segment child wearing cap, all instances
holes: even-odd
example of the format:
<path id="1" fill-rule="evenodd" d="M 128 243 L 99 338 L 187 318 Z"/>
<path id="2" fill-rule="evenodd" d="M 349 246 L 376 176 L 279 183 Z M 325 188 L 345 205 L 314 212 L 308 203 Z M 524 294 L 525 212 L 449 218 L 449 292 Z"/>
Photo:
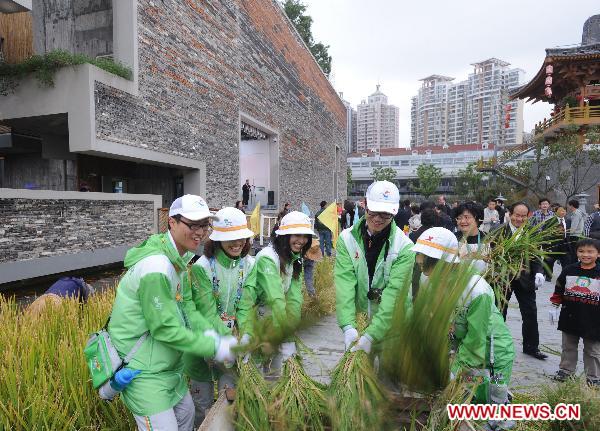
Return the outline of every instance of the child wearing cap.
<path id="1" fill-rule="evenodd" d="M 496 388 L 492 393 L 491 399 L 483 384 L 475 393 L 475 402 L 488 403 L 486 402 L 504 403 L 508 402 L 508 385 L 510 381 L 515 353 L 511 334 L 495 304 L 494 293 L 490 285 L 470 266 L 473 272 L 458 304 L 454 323 L 455 356 L 451 366 L 451 379 L 460 374 L 470 377 L 483 377 L 485 381 L 494 383 Z M 425 275 L 430 276 L 437 265 L 459 265 L 459 242 L 453 233 L 443 227 L 433 227 L 423 232 L 412 249 L 417 253 L 416 261 Z M 461 271 L 449 269 L 450 278 L 457 275 Z"/>
<path id="2" fill-rule="evenodd" d="M 242 297 L 239 304 L 236 316 L 242 338 L 242 344 L 247 343 L 255 335 L 253 325 L 257 305 L 261 304 L 270 309 L 273 327 L 282 330 L 288 335 L 298 326 L 301 316 L 301 309 L 303 300 L 301 275 L 302 267 L 302 257 L 311 247 L 313 232 L 309 217 L 300 211 L 292 211 L 282 218 L 278 228 L 274 233 L 271 244 L 260 251 L 256 256 L 256 262 L 244 285 Z M 280 345 L 280 358 L 282 363 L 296 354 L 295 341 L 288 341 Z"/>
<path id="3" fill-rule="evenodd" d="M 406 307 L 410 307 L 411 297 L 397 298 L 404 284 L 411 281 L 414 262 L 414 254 L 411 250 L 413 244 L 393 221 L 393 216 L 397 213 L 399 204 L 399 190 L 393 183 L 386 181 L 377 181 L 369 186 L 366 196 L 366 213 L 354 225 L 342 232 L 336 246 L 337 251 L 334 272 L 334 278 L 336 290 L 336 315 L 338 324 L 342 330 L 346 350 L 363 350 L 369 353 L 373 344 L 382 341 L 390 328 L 393 311 L 397 300 L 403 301 Z M 360 338 L 357 328 L 356 312 L 365 312 L 370 323 Z"/>
<path id="4" fill-rule="evenodd" d="M 219 335 L 231 335 L 236 325 L 236 309 L 242 295 L 243 285 L 254 264 L 254 258 L 248 255 L 254 233 L 248 228 L 245 214 L 237 208 L 227 207 L 218 211 L 215 215 L 218 219 L 213 221 L 212 232 L 204 247 L 203 256 L 189 268 L 192 300 L 196 309 L 204 316 Z M 191 378 L 191 393 L 196 407 L 195 428 L 199 427 L 214 401 L 214 387 L 216 382 L 219 391 L 234 387 L 236 380 L 233 373 L 213 361 L 207 361 L 202 357 L 186 354 L 184 358 L 186 374 Z"/>
<path id="5" fill-rule="evenodd" d="M 169 211 L 169 232 L 152 235 L 144 242 L 128 251 L 123 263 L 128 270 L 119 283 L 108 328 L 111 339 L 121 358 L 125 357 L 141 339 L 141 345 L 127 366 L 132 369 L 141 371 L 121 393 L 122 400 L 133 414 L 139 430 L 166 429 L 192 429 L 194 420 L 194 405 L 188 387 L 186 379 L 182 378 L 184 365 L 182 357 L 184 353 L 213 359 L 218 362 L 235 361 L 235 356 L 231 349 L 238 343 L 233 336 L 219 336 L 215 331 L 201 330 L 211 326 L 199 312 L 195 311 L 182 276 L 186 271 L 186 267 L 208 231 L 210 219 L 215 217 L 200 196 L 186 195 L 175 200 Z"/>

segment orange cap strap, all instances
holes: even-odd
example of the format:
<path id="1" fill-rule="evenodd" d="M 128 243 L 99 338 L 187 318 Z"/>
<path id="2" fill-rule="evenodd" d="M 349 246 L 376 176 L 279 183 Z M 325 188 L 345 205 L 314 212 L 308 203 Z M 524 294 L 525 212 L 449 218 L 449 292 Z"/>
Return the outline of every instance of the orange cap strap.
<path id="1" fill-rule="evenodd" d="M 418 244 L 422 244 L 442 251 L 453 254 L 458 254 L 458 250 L 454 248 L 449 248 L 426 240 L 418 239 L 417 242 Z"/>
<path id="2" fill-rule="evenodd" d="M 282 230 L 283 230 L 295 228 L 311 228 L 311 225 L 309 224 L 291 224 L 289 225 L 283 225 L 278 228 Z"/>
<path id="3" fill-rule="evenodd" d="M 238 226 L 224 227 L 220 227 L 214 226 L 211 228 L 215 231 L 222 232 L 228 232 L 242 230 L 247 228 L 247 225 L 240 225 Z"/>

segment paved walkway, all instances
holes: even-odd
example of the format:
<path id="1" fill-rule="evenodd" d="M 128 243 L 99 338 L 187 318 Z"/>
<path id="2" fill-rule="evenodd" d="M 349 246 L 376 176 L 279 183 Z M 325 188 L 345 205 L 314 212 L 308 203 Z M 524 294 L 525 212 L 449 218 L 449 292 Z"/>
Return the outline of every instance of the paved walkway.
<path id="1" fill-rule="evenodd" d="M 540 335 L 541 350 L 548 354 L 548 359 L 542 361 L 529 356 L 522 353 L 521 318 L 516 299 L 513 294 L 509 307 L 507 318 L 507 323 L 513 335 L 516 353 L 511 386 L 512 391 L 526 392 L 535 391 L 538 385 L 551 382 L 550 377 L 557 371 L 560 360 L 561 340 L 561 332 L 549 323 L 548 316 L 548 311 L 551 306 L 549 300 L 554 288 L 554 282 L 547 282 L 537 291 L 538 320 Z M 344 347 L 341 330 L 337 326 L 335 316 L 327 316 L 313 326 L 304 330 L 299 334 L 304 343 L 313 351 L 304 355 L 305 366 L 309 374 L 316 379 L 325 383 L 329 382 L 329 374 L 342 356 Z M 553 281 L 560 272 L 560 266 L 556 265 Z M 583 365 L 580 357 L 578 372 L 583 372 Z"/>

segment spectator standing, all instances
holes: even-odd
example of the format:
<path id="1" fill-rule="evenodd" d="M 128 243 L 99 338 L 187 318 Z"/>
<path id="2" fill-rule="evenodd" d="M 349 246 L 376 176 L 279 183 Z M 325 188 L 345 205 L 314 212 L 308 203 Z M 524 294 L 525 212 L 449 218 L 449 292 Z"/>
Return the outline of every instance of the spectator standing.
<path id="1" fill-rule="evenodd" d="M 411 233 L 417 231 L 421 226 L 421 220 L 420 209 L 419 205 L 415 204 L 411 204 L 411 216 L 409 219 L 409 223 L 410 231 Z"/>
<path id="2" fill-rule="evenodd" d="M 248 179 L 247 178 L 245 183 L 242 187 L 242 202 L 244 206 L 248 206 L 250 194 L 251 190 L 251 186 Z"/>
<path id="3" fill-rule="evenodd" d="M 552 228 L 556 230 L 556 235 L 552 238 L 550 247 L 548 251 L 555 253 L 548 256 L 545 261 L 548 266 L 548 270 L 546 273 L 546 280 L 550 281 L 552 277 L 554 263 L 558 260 L 560 262 L 562 269 L 563 269 L 572 262 L 572 257 L 574 253 L 572 249 L 571 236 L 570 238 L 566 217 L 566 211 L 564 207 L 559 204 L 556 208 L 555 217 L 546 221 L 548 228 Z"/>
<path id="4" fill-rule="evenodd" d="M 480 228 L 482 232 L 489 233 L 495 227 L 500 224 L 500 217 L 499 213 L 496 209 L 496 201 L 490 198 L 486 207 L 483 212 L 483 222 Z"/>
<path id="5" fill-rule="evenodd" d="M 569 232 L 572 237 L 582 237 L 584 233 L 584 229 L 585 223 L 587 216 L 585 212 L 581 208 L 578 200 L 573 199 L 568 202 L 568 208 L 571 213 L 570 218 L 570 228 Z"/>
<path id="6" fill-rule="evenodd" d="M 600 386 L 600 304 L 598 300 L 598 293 L 600 289 L 600 264 L 598 260 L 600 249 L 600 244 L 597 240 L 589 239 L 581 239 L 576 245 L 577 254 L 579 262 L 575 263 L 564 268 L 557 280 L 554 293 L 550 299 L 555 308 L 550 311 L 550 321 L 558 320 L 558 330 L 562 331 L 562 349 L 560 367 L 555 376 L 556 380 L 562 381 L 574 375 L 578 359 L 578 352 L 579 338 L 583 339 L 583 356 L 584 368 L 588 383 L 596 387 Z"/>
<path id="7" fill-rule="evenodd" d="M 595 212 L 591 213 L 586 220 L 584 227 L 584 236 L 589 237 L 596 239 L 600 239 L 600 208 L 599 204 L 594 204 Z"/>
<path id="8" fill-rule="evenodd" d="M 447 213 L 446 214 L 445 207 L 443 204 L 438 204 L 435 206 L 435 210 L 440 220 L 441 226 L 453 232 L 455 231 L 455 226 L 453 221 L 450 216 L 451 212 Z"/>
<path id="9" fill-rule="evenodd" d="M 332 246 L 332 234 L 331 230 L 324 225 L 318 218 L 326 208 L 327 202 L 323 200 L 320 203 L 320 209 L 315 215 L 315 223 L 314 225 L 319 237 L 319 241 L 321 253 L 323 255 L 331 256 Z"/>
<path id="10" fill-rule="evenodd" d="M 443 206 L 439 208 L 443 208 L 442 211 L 449 217 L 451 216 L 452 212 L 451 208 L 450 207 L 447 203 L 444 195 L 440 195 L 437 199 L 437 204 Z"/>
<path id="11" fill-rule="evenodd" d="M 508 221 L 506 218 L 506 209 L 504 203 L 507 200 L 501 195 L 499 195 L 499 196 L 495 198 L 496 204 L 496 208 L 494 208 L 498 211 L 499 217 L 499 221 L 502 225 L 504 223 L 508 223 Z"/>
<path id="12" fill-rule="evenodd" d="M 532 220 L 534 224 L 541 224 L 550 219 L 555 215 L 553 211 L 550 210 L 551 204 L 548 198 L 541 198 L 539 201 L 539 209 L 534 212 L 532 216 Z"/>
<path id="13" fill-rule="evenodd" d="M 544 361 L 548 357 L 539 350 L 539 333 L 537 317 L 536 290 L 543 285 L 544 277 L 541 262 L 531 260 L 527 266 L 512 280 L 509 286 L 501 286 L 502 295 L 499 299 L 499 308 L 502 312 L 505 320 L 510 299 L 514 291 L 518 302 L 522 318 L 523 353 Z M 524 202 L 515 202 L 508 210 L 509 222 L 499 228 L 503 237 L 511 237 L 517 230 L 528 222 L 529 206 Z"/>
<path id="14" fill-rule="evenodd" d="M 411 216 L 410 201 L 408 199 L 401 202 L 400 208 L 394 218 L 397 226 L 405 232 L 405 226 L 409 226 L 409 220 Z"/>

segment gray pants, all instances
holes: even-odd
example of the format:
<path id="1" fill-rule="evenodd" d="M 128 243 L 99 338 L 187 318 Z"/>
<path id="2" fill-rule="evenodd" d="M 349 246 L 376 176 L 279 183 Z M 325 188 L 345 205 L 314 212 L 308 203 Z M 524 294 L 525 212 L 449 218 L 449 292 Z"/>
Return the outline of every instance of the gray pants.
<path id="1" fill-rule="evenodd" d="M 585 373 L 588 378 L 595 381 L 600 379 L 600 341 L 583 338 L 583 360 Z M 562 332 L 562 351 L 560 365 L 560 369 L 567 373 L 571 374 L 575 374 L 578 358 L 578 354 L 579 336 Z"/>
<path id="2" fill-rule="evenodd" d="M 194 407 L 195 405 L 195 416 L 194 425 L 196 429 L 201 425 L 207 414 L 214 402 L 214 382 L 203 382 L 192 380 L 191 381 L 191 391 Z M 235 376 L 232 374 L 225 373 L 218 379 L 218 391 L 220 392 L 226 388 L 235 388 Z"/>
<path id="3" fill-rule="evenodd" d="M 314 271 L 315 261 L 305 258 L 304 259 L 304 279 L 306 287 L 307 293 L 312 296 L 315 296 L 316 294 L 314 286 Z"/>
<path id="4" fill-rule="evenodd" d="M 189 390 L 181 401 L 172 408 L 162 412 L 149 416 L 143 416 L 133 415 L 139 431 L 192 431 L 194 424 L 194 404 L 191 396 Z"/>

